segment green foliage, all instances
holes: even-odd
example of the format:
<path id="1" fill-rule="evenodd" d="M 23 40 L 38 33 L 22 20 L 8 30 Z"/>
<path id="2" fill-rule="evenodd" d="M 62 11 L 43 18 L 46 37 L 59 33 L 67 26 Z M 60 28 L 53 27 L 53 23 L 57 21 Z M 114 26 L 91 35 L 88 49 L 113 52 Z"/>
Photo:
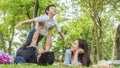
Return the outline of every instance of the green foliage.
<path id="1" fill-rule="evenodd" d="M 33 18 L 34 6 L 34 0 L 0 0 L 0 8 L 1 6 L 0 11 L 0 12 L 3 16 L 2 15 L 2 20 L 4 21 L 0 22 L 1 23 L 3 24 L 0 24 L 0 30 L 2 33 L 4 38 L 5 44 L 7 47 L 9 43 L 7 43 L 11 41 L 12 43 L 15 43 L 13 42 L 15 41 L 12 42 L 12 41 L 15 35 L 16 36 L 18 33 L 15 32 L 15 25 L 21 21 L 26 20 L 32 18 Z M 42 0 L 38 0 L 39 5 L 38 9 L 41 11 L 37 11 L 41 14 L 43 14 L 43 11 L 45 14 L 44 10 L 45 12 L 45 7 L 49 4 L 53 3 L 51 2 L 53 1 L 49 0 L 47 2 Z M 24 25 L 19 29 L 21 33 L 23 29 L 24 30 L 25 30 L 20 37 L 22 39 L 20 39 L 22 42 L 26 40 L 25 38 L 27 38 L 28 31 L 30 30 L 30 25 Z M 16 45 L 19 45 L 20 43 L 20 42 L 17 44 L 15 44 Z M 26 33 L 27 31 L 27 35 Z M 13 46 L 15 45 L 13 44 Z"/>
<path id="2" fill-rule="evenodd" d="M 68 43 L 64 44 L 60 37 L 58 35 L 55 29 L 53 32 L 52 41 L 52 50 L 54 51 L 57 58 L 62 56 L 64 51 L 65 50 L 71 47 L 71 44 L 76 40 L 74 39 L 80 38 L 84 39 L 88 42 L 89 46 L 89 54 L 94 48 L 95 50 L 93 54 L 90 54 L 95 56 L 95 61 L 96 61 L 98 57 L 96 56 L 98 52 L 97 53 L 97 48 L 96 42 L 99 42 L 97 43 L 102 45 L 100 45 L 98 46 L 98 50 L 99 48 L 100 52 L 102 59 L 108 60 L 113 59 L 111 58 L 116 59 L 116 54 L 115 52 L 115 57 L 112 56 L 113 50 L 115 32 L 116 28 L 114 25 L 115 22 L 119 22 L 120 20 L 120 6 L 119 0 L 71 0 L 71 4 L 69 5 L 64 4 L 66 3 L 59 4 L 59 1 L 57 0 L 52 0 L 54 1 L 48 0 L 38 0 L 39 5 L 38 9 L 38 13 L 37 16 L 42 15 L 40 14 L 45 14 L 45 7 L 50 4 L 55 4 L 57 7 L 57 14 L 56 18 L 58 18 L 57 21 L 61 25 L 61 29 Z M 35 0 L 0 0 L 0 12 L 3 21 L 0 21 L 0 32 L 2 32 L 5 42 L 6 47 L 9 45 L 8 41 L 12 41 L 12 42 L 12 46 L 16 47 L 16 48 L 22 43 L 13 41 L 12 40 L 13 35 L 14 37 L 19 34 L 15 32 L 15 28 L 14 26 L 21 21 L 33 18 L 34 6 Z M 28 33 L 30 29 L 30 25 L 23 25 L 20 29 L 19 28 L 20 32 L 21 33 L 19 39 L 20 37 L 21 42 L 23 42 L 26 40 Z M 99 17 L 101 22 L 101 27 L 99 23 L 97 23 L 97 25 L 98 31 L 97 29 L 98 35 L 98 39 L 103 39 L 98 41 L 96 41 L 96 36 L 97 35 L 93 35 L 93 32 L 95 27 L 94 20 L 92 20 L 91 16 Z M 69 8 L 72 8 L 71 12 L 71 16 L 69 15 L 71 17 L 74 19 L 69 19 L 66 12 L 67 12 Z M 39 47 L 44 48 L 44 47 L 45 46 L 41 47 L 44 43 L 44 40 L 43 39 L 40 43 L 41 46 Z M 101 31 L 102 36 L 100 38 L 100 32 L 99 28 L 101 28 L 102 32 Z M 0 49 L 2 49 L 2 44 L 0 40 Z M 93 43 L 93 39 L 94 37 L 95 41 Z M 101 44 L 101 40 L 102 42 L 102 44 Z M 94 5 L 94 9 L 93 7 Z"/>
<path id="3" fill-rule="evenodd" d="M 118 1 L 117 0 L 115 1 L 111 1 L 105 0 L 107 1 L 98 0 L 94 0 L 95 2 L 90 1 L 86 0 L 72 0 L 72 2 L 73 12 L 75 9 L 75 13 L 74 11 L 73 15 L 76 15 L 77 19 L 70 21 L 72 22 L 66 22 L 70 19 L 68 19 L 65 17 L 61 17 L 58 15 L 59 16 L 58 19 L 59 19 L 58 22 L 60 22 L 64 21 L 67 23 L 62 23 L 63 26 L 61 27 L 63 32 L 65 35 L 65 37 L 70 44 L 65 47 L 65 48 L 69 48 L 74 40 L 77 38 L 81 38 L 87 40 L 87 41 L 89 44 L 89 51 L 90 53 L 92 49 L 93 50 L 92 47 L 96 49 L 96 45 L 91 45 L 93 44 L 92 41 L 92 37 L 96 37 L 93 35 L 92 36 L 92 32 L 94 28 L 94 21 L 90 18 L 91 14 L 93 14 L 90 10 L 92 5 L 89 4 L 94 4 L 95 10 L 92 10 L 100 17 L 101 23 L 101 27 L 100 27 L 102 30 L 102 45 L 100 45 L 98 46 L 101 51 L 100 52 L 102 56 L 100 57 L 104 57 L 102 59 L 108 60 L 113 59 L 112 52 L 113 54 L 114 41 L 115 31 L 114 22 L 117 21 L 117 23 L 120 19 L 119 18 L 119 9 L 116 8 L 120 7 L 118 5 Z M 60 42 L 56 42 L 55 52 L 61 50 L 61 48 L 62 40 L 61 42 L 59 37 L 58 40 Z M 92 52 L 92 55 L 97 55 L 97 50 L 93 51 L 96 52 L 93 54 Z M 79 9 L 75 7 L 77 6 L 78 7 L 80 6 L 81 11 L 77 10 Z M 78 16 L 79 11 L 80 12 L 82 13 L 81 16 Z M 100 44 L 101 42 L 101 40 L 97 42 Z M 114 8 L 110 7 L 112 6 L 116 7 Z M 96 62 L 97 57 L 93 59 L 95 59 Z M 114 58 L 114 59 L 116 58 L 116 54 Z M 99 39 L 101 37 L 97 38 Z M 100 31 L 99 29 L 98 32 Z M 98 34 L 99 35 L 100 37 L 100 34 Z M 96 43 L 95 41 L 94 44 Z M 116 2 L 117 4 L 115 4 Z M 97 25 L 99 25 L 98 23 Z M 60 52 L 59 54 L 61 54 Z M 118 11 L 115 11 L 116 10 Z"/>

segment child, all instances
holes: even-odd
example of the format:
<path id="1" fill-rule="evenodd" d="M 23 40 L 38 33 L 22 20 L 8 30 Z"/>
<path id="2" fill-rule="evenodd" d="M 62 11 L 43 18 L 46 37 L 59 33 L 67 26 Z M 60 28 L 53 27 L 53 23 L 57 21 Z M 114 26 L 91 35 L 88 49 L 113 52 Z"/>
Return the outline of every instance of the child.
<path id="1" fill-rule="evenodd" d="M 55 27 L 57 31 L 65 43 L 66 40 L 65 40 L 63 35 L 59 26 L 56 22 L 54 18 L 54 17 L 56 13 L 56 9 L 55 5 L 48 5 L 45 10 L 46 14 L 47 15 L 42 15 L 33 19 L 28 19 L 30 20 L 23 21 L 17 24 L 16 27 L 17 28 L 23 25 L 24 24 L 30 24 L 36 22 L 36 27 L 31 30 L 28 36 L 27 40 L 25 44 L 27 47 L 29 45 L 32 39 L 33 35 L 36 30 L 36 29 L 38 26 L 38 24 L 42 23 L 43 24 L 38 37 L 37 42 L 37 43 L 45 36 L 47 36 L 45 46 L 46 46 L 45 51 L 49 51 L 50 47 L 51 46 L 47 46 L 49 45 L 51 41 L 51 37 L 50 36 L 53 29 Z"/>

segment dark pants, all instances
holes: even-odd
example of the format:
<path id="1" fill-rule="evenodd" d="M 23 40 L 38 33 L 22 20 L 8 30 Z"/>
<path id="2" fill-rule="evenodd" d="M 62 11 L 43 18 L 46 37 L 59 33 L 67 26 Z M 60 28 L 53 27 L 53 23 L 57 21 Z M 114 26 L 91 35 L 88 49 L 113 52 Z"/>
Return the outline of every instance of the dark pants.
<path id="1" fill-rule="evenodd" d="M 30 30 L 32 31 L 30 31 L 27 39 L 25 44 L 27 45 L 25 46 L 29 46 L 32 40 L 32 38 L 36 30 L 34 27 L 33 29 Z M 37 42 L 38 43 L 44 36 L 43 35 L 39 35 Z"/>
<path id="2" fill-rule="evenodd" d="M 38 54 L 35 47 L 31 46 L 22 46 L 24 47 L 20 47 L 17 51 L 16 54 L 15 63 L 19 63 L 22 62 L 20 63 L 32 62 L 36 62 L 38 61 L 34 61 L 34 57 L 36 60 L 36 58 Z"/>

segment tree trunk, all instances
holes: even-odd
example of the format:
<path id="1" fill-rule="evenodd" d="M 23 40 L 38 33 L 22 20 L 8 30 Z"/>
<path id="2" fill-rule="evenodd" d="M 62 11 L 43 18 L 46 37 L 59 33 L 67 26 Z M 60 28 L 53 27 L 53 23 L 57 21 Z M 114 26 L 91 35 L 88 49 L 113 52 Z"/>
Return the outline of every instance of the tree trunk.
<path id="1" fill-rule="evenodd" d="M 117 55 L 117 59 L 120 60 L 120 24 L 117 28 L 117 31 L 115 41 L 117 49 L 117 53 L 119 53 Z"/>
<path id="2" fill-rule="evenodd" d="M 34 8 L 33 17 L 34 19 L 37 15 L 38 11 L 38 5 L 39 7 L 38 2 L 38 0 L 34 0 Z M 35 24 L 31 23 L 31 29 L 35 26 L 33 25 Z"/>
<path id="3" fill-rule="evenodd" d="M 62 52 L 62 57 L 61 62 L 63 62 L 64 61 L 65 53 L 66 50 L 65 43 L 63 43 L 62 48 L 63 54 Z"/>
<path id="4" fill-rule="evenodd" d="M 98 15 L 96 19 L 99 25 L 98 30 L 99 28 L 99 39 L 98 37 L 99 45 L 99 53 L 100 59 L 103 59 L 103 55 L 102 50 L 103 52 L 102 48 L 103 50 L 103 44 L 102 31 L 102 24 L 101 20 L 99 16 Z"/>
<path id="5" fill-rule="evenodd" d="M 95 52 L 95 46 L 94 41 L 95 43 L 95 39 L 94 36 L 95 38 L 94 31 L 94 27 L 92 30 L 92 43 L 90 55 L 91 63 L 94 63 L 95 54 L 94 56 Z"/>
<path id="6" fill-rule="evenodd" d="M 11 56 L 11 49 L 12 43 L 14 36 L 14 29 L 15 28 L 11 29 L 12 34 L 11 41 L 10 39 L 9 44 L 8 52 Z"/>
<path id="7" fill-rule="evenodd" d="M 4 39 L 3 36 L 2 32 L 0 32 L 0 38 L 2 45 L 3 50 L 6 52 Z"/>
<path id="8" fill-rule="evenodd" d="M 102 23 L 99 16 L 98 15 L 99 11 L 98 13 L 97 5 L 97 1 L 93 0 L 90 1 L 90 0 L 89 1 L 90 10 L 90 14 L 92 21 L 93 19 L 94 25 L 94 29 L 93 27 L 94 31 L 93 34 L 94 32 L 94 37 L 92 39 L 94 38 L 95 43 L 94 41 L 95 44 L 93 45 L 97 48 L 93 51 L 97 51 L 93 54 L 96 54 L 97 57 L 95 58 L 98 62 L 101 58 L 102 60 L 102 50 L 101 49 L 103 48 L 103 44 L 102 41 L 103 43 L 102 34 Z M 93 36 L 93 35 L 92 34 L 92 36 Z"/>
<path id="9" fill-rule="evenodd" d="M 11 55 L 11 48 L 12 42 L 10 40 L 9 43 L 8 53 Z"/>

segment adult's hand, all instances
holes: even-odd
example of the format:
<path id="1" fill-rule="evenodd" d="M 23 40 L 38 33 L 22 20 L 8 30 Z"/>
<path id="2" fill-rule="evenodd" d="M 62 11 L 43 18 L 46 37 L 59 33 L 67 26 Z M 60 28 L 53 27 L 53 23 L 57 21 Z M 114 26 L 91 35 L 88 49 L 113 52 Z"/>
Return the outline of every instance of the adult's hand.
<path id="1" fill-rule="evenodd" d="M 76 53 L 80 53 L 80 54 L 84 53 L 84 49 L 81 49 L 81 48 L 77 50 L 76 49 Z"/>

